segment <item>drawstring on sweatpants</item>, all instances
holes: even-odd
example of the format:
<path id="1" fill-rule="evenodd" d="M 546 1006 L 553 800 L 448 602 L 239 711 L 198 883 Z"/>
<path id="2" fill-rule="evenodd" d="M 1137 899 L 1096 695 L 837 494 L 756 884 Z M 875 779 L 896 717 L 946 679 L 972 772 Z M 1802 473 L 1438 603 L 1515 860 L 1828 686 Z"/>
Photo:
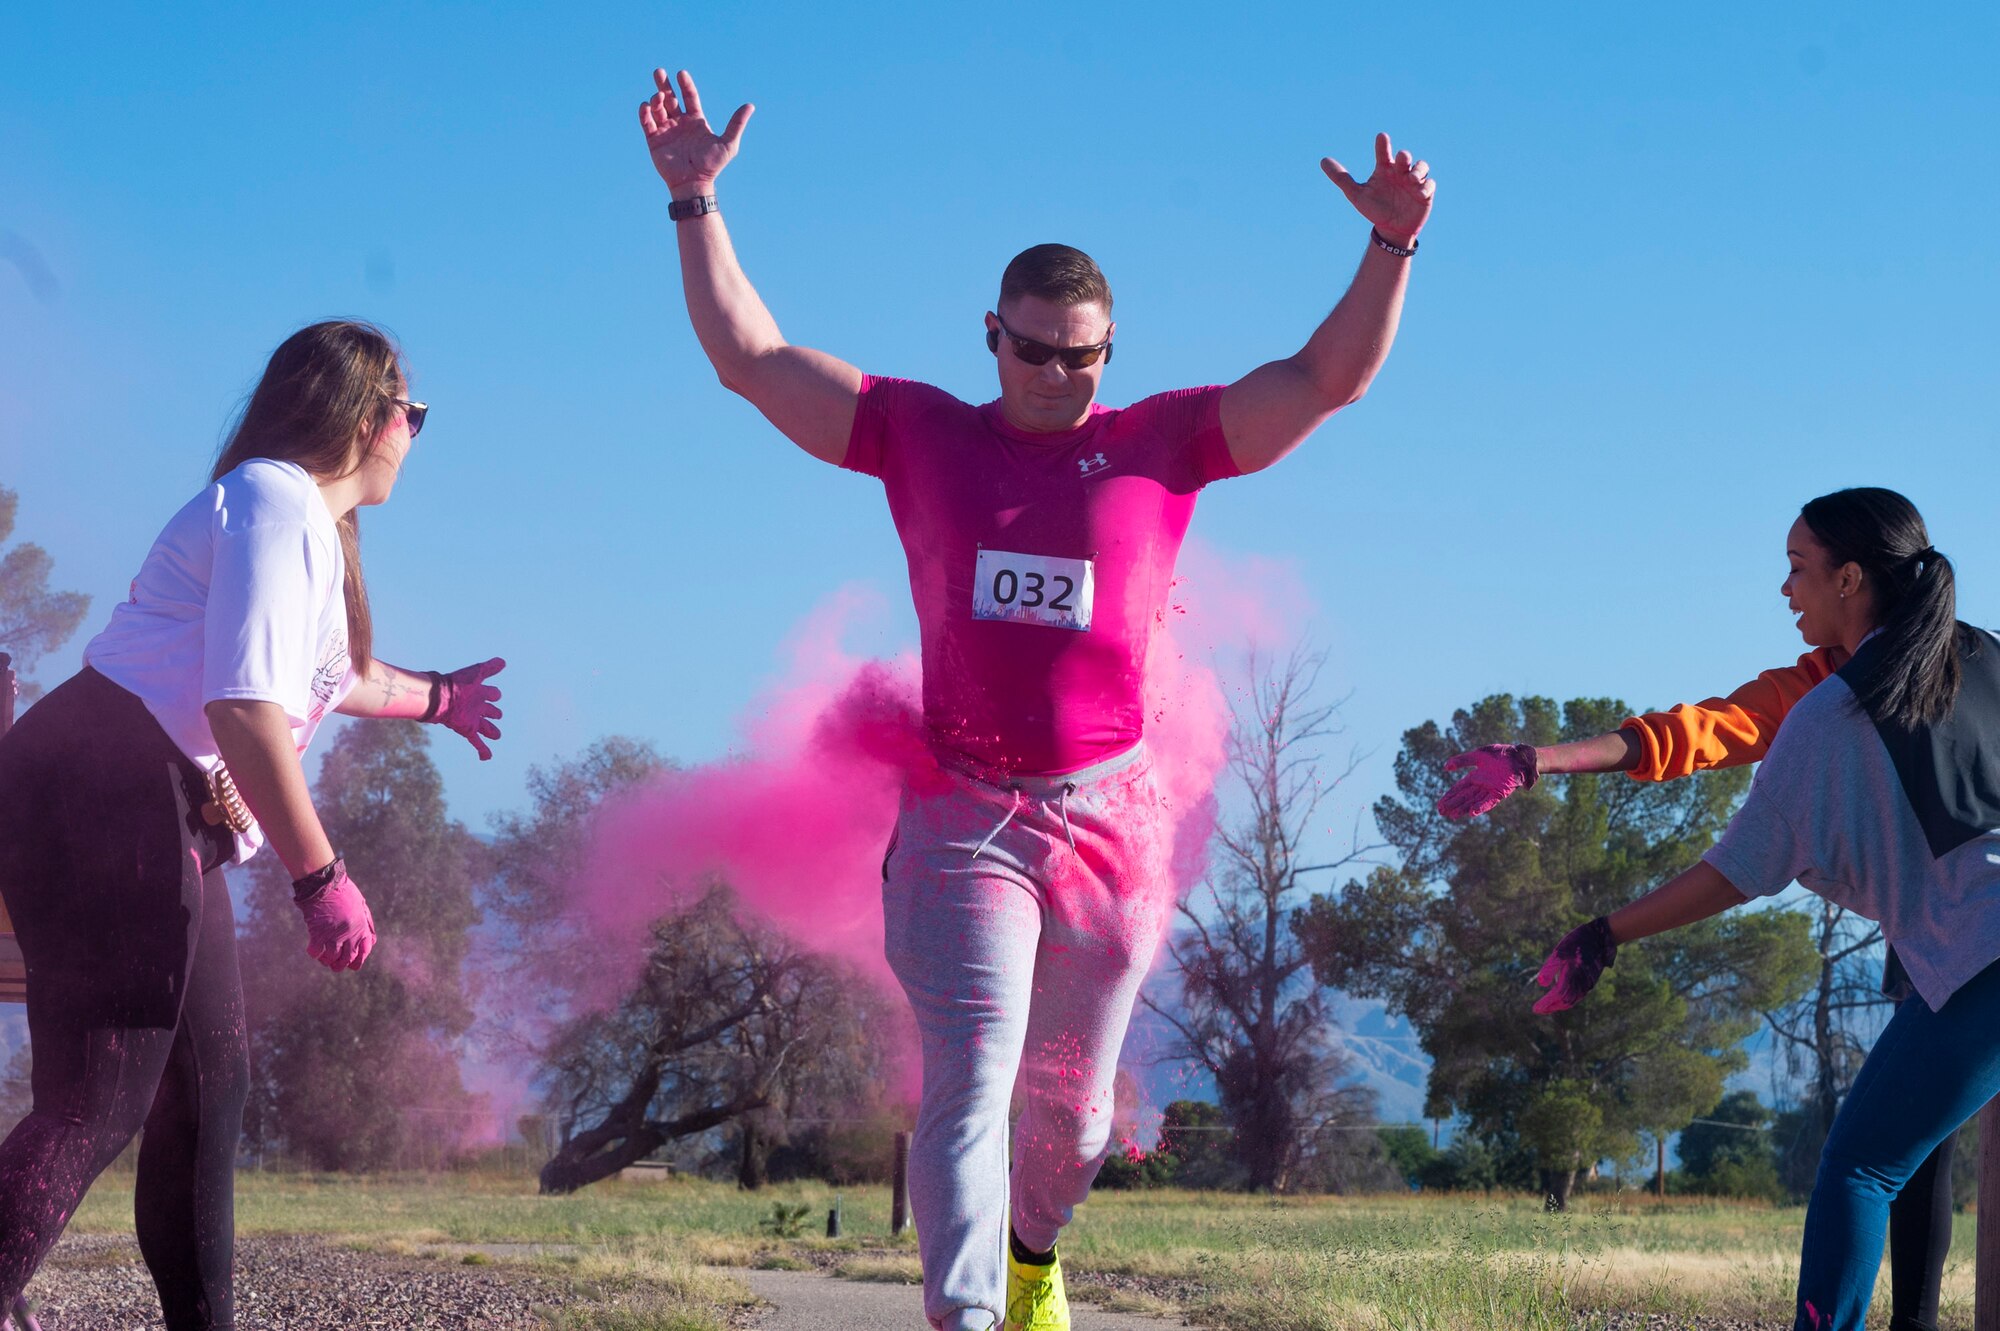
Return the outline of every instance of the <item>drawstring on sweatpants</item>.
<path id="1" fill-rule="evenodd" d="M 1023 799 L 1023 793 L 1017 785 L 1009 787 L 1013 797 L 1012 805 L 1006 815 L 987 835 L 970 857 L 976 859 L 983 853 L 997 836 L 1008 826 L 1018 813 Z"/>
<path id="2" fill-rule="evenodd" d="M 1013 802 L 1004 817 L 986 836 L 972 854 L 971 858 L 977 859 L 1011 823 L 1020 811 L 1025 795 L 1019 786 L 1009 786 Z M 1066 838 L 1073 853 L 1078 851 L 1067 809 L 1069 797 L 1078 789 L 1074 782 L 1064 782 L 1059 799 L 1059 811 Z"/>

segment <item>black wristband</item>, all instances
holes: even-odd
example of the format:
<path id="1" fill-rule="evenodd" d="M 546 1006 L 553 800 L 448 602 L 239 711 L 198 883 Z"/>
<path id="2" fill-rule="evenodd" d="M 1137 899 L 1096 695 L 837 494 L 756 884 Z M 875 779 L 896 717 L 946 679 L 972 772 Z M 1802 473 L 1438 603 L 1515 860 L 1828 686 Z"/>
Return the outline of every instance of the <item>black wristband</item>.
<path id="1" fill-rule="evenodd" d="M 439 709 L 443 699 L 443 677 L 437 671 L 425 671 L 430 683 L 429 701 L 425 711 L 419 719 L 423 723 L 430 723 L 436 720 Z"/>
<path id="2" fill-rule="evenodd" d="M 668 211 L 669 218 L 677 222 L 693 219 L 709 213 L 718 212 L 719 206 L 716 195 L 705 194 L 671 202 Z"/>
<path id="3" fill-rule="evenodd" d="M 343 858 L 337 854 L 326 866 L 293 881 L 294 903 L 306 901 L 323 891 L 338 879 L 344 868 Z"/>
<path id="4" fill-rule="evenodd" d="M 1408 248 L 1392 244 L 1376 229 L 1371 226 L 1371 238 L 1374 245 L 1393 255 L 1408 259 L 1416 254 L 1420 242 L 1414 238 Z"/>
<path id="5" fill-rule="evenodd" d="M 1602 957 L 1602 964 L 1606 969 L 1613 965 L 1617 951 L 1617 943 L 1613 937 L 1607 916 L 1599 916 L 1588 923 L 1586 927 L 1590 932 L 1594 944 Z"/>
<path id="6" fill-rule="evenodd" d="M 1531 788 L 1539 781 L 1539 768 L 1538 749 L 1532 744 L 1518 744 L 1512 747 L 1524 763 L 1526 768 L 1524 789 Z"/>

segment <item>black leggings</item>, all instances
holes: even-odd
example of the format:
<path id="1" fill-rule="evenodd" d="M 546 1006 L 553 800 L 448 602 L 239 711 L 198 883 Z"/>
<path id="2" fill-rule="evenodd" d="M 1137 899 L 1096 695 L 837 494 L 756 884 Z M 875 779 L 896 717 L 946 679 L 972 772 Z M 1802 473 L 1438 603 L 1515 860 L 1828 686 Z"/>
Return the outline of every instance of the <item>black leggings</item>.
<path id="1" fill-rule="evenodd" d="M 0 893 L 14 922 L 27 970 L 27 1012 L 33 1059 L 33 1110 L 0 1145 L 0 1307 L 11 1306 L 63 1230 L 90 1185 L 144 1127 L 136 1184 L 136 1232 L 170 1331 L 232 1327 L 233 1172 L 248 1081 L 247 1050 L 232 908 L 221 869 L 229 844 L 200 820 L 201 778 L 137 698 L 88 668 L 25 713 L 0 743 Z"/>
<path id="2" fill-rule="evenodd" d="M 1943 1270 L 1951 1245 L 1953 1204 L 1952 1163 L 1958 1132 L 1948 1135 L 1918 1168 L 1889 1207 L 1888 1240 L 1892 1285 L 1892 1315 L 1888 1331 L 1935 1331 Z M 1914 993 L 1914 987 L 1893 945 L 1885 949 L 1882 992 L 1899 1005 Z"/>
<path id="3" fill-rule="evenodd" d="M 1953 1205 L 1952 1162 L 1958 1132 L 1946 1137 L 1907 1182 L 1902 1192 L 1891 1202 L 1888 1233 L 1892 1288 L 1892 1314 L 1889 1331 L 1936 1331 L 1942 1273 L 1951 1246 Z"/>

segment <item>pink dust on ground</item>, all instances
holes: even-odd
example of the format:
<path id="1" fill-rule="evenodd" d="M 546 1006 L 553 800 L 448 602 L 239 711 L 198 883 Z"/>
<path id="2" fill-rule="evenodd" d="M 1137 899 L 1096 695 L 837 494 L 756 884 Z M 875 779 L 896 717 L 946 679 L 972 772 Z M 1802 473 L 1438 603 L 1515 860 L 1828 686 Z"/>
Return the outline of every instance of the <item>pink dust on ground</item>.
<path id="1" fill-rule="evenodd" d="M 734 756 L 666 773 L 600 812 L 592 852 L 572 880 L 576 906 L 606 944 L 602 1001 L 613 1002 L 639 969 L 649 923 L 725 881 L 748 907 L 807 947 L 841 958 L 900 998 L 883 953 L 882 866 L 903 786 L 935 791 L 946 782 L 923 737 L 919 665 L 914 650 L 888 660 L 857 658 L 840 647 L 844 628 L 880 601 L 863 589 L 838 592 L 804 621 L 788 645 L 789 665 L 778 682 L 748 710 Z M 1215 785 L 1224 768 L 1230 712 L 1213 660 L 1250 640 L 1287 642 L 1298 621 L 1266 593 L 1297 581 L 1260 561 L 1231 561 L 1192 544 L 1185 558 L 1202 571 L 1201 585 L 1177 578 L 1150 647 L 1146 681 L 1147 742 L 1174 836 L 1169 879 L 1172 900 L 1180 900 L 1204 873 L 1215 816 Z"/>

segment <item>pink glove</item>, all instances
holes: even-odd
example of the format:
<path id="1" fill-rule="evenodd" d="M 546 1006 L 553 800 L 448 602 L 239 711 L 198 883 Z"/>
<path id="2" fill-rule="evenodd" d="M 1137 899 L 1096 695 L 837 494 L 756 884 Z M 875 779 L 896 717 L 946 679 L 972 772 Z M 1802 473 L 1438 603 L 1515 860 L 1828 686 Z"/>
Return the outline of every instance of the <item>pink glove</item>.
<path id="1" fill-rule="evenodd" d="M 1533 1004 L 1533 1012 L 1547 1014 L 1570 1009 L 1597 984 L 1603 970 L 1614 963 L 1616 948 L 1607 919 L 1601 916 L 1569 932 L 1558 944 L 1537 975 L 1536 982 L 1550 991 Z"/>
<path id="2" fill-rule="evenodd" d="M 493 755 L 486 739 L 498 739 L 502 732 L 492 723 L 503 714 L 495 704 L 501 696 L 501 689 L 483 682 L 505 668 L 504 658 L 494 658 L 483 663 L 465 667 L 441 677 L 439 704 L 435 715 L 423 719 L 445 726 L 466 738 L 478 752 L 482 762 Z"/>
<path id="3" fill-rule="evenodd" d="M 332 970 L 358 970 L 375 946 L 377 936 L 369 908 L 358 887 L 348 878 L 343 859 L 337 858 L 327 868 L 294 882 L 295 902 L 305 918 L 308 931 L 308 953 Z"/>
<path id="4" fill-rule="evenodd" d="M 1447 818 L 1464 819 L 1484 814 L 1518 791 L 1532 787 L 1539 780 L 1535 746 L 1524 744 L 1494 744 L 1454 756 L 1443 765 L 1446 772 L 1471 770 L 1438 800 L 1436 807 Z"/>

